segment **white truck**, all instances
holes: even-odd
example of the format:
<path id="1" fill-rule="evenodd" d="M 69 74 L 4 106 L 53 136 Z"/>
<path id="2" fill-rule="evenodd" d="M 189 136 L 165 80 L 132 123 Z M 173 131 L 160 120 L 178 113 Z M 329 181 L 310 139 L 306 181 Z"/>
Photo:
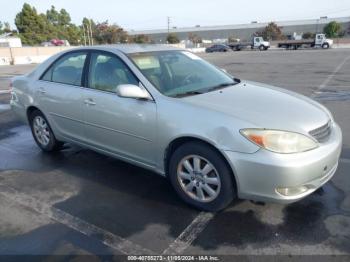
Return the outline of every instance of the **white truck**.
<path id="1" fill-rule="evenodd" d="M 239 51 L 245 48 L 258 49 L 261 51 L 263 51 L 267 50 L 270 46 L 270 42 L 266 41 L 261 37 L 253 37 L 251 41 L 249 42 L 245 42 L 229 43 L 228 45 L 231 49 L 235 51 Z"/>
<path id="2" fill-rule="evenodd" d="M 316 34 L 315 39 L 295 40 L 290 40 L 280 41 L 276 44 L 279 48 L 292 49 L 296 50 L 301 47 L 322 47 L 323 49 L 327 49 L 331 47 L 333 44 L 333 40 L 331 39 L 327 39 L 325 35 L 326 34 Z"/>

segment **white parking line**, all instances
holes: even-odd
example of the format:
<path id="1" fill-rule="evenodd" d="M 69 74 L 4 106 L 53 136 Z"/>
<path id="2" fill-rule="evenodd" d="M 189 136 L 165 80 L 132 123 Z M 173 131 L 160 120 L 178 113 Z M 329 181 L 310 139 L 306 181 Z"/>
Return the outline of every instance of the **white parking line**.
<path id="1" fill-rule="evenodd" d="M 191 223 L 177 238 L 167 249 L 163 251 L 162 255 L 173 255 L 180 254 L 190 246 L 191 244 L 206 227 L 210 221 L 214 218 L 215 214 L 206 212 L 201 212 Z"/>
<path id="2" fill-rule="evenodd" d="M 77 217 L 71 215 L 59 209 L 37 200 L 29 196 L 17 191 L 16 189 L 0 184 L 0 195 L 21 205 L 35 211 L 40 214 L 79 232 L 87 236 L 98 239 L 106 245 L 124 254 L 129 255 L 151 255 L 156 253 L 141 246 L 105 230 L 87 222 Z"/>
<path id="3" fill-rule="evenodd" d="M 309 97 L 314 98 L 318 95 L 318 91 L 319 92 L 327 86 L 330 81 L 337 73 L 350 58 L 350 56 L 349 56 L 345 58 L 334 70 L 321 84 L 311 95 L 311 96 Z"/>

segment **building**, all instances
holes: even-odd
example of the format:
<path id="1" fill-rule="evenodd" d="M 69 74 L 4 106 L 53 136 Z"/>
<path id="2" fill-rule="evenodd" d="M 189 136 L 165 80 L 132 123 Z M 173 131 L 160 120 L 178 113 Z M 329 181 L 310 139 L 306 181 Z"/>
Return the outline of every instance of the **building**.
<path id="1" fill-rule="evenodd" d="M 260 23 L 256 21 L 249 24 L 226 25 L 218 26 L 199 26 L 183 28 L 173 28 L 169 31 L 176 34 L 180 40 L 184 40 L 188 39 L 188 33 L 195 33 L 203 39 L 210 40 L 215 40 L 226 39 L 230 36 L 244 40 L 250 39 L 253 34 L 267 26 L 268 22 Z M 350 17 L 330 18 L 322 17 L 317 19 L 290 21 L 276 21 L 276 24 L 281 27 L 282 31 L 285 35 L 293 35 L 294 33 L 301 34 L 307 32 L 317 33 L 322 32 L 325 25 L 332 21 L 339 22 L 347 32 L 350 27 Z M 129 35 L 140 35 L 142 34 L 150 36 L 156 43 L 165 43 L 168 32 L 168 29 L 160 29 L 156 30 L 129 31 Z"/>
<path id="2" fill-rule="evenodd" d="M 8 33 L 6 34 L 0 35 L 0 47 L 12 47 L 10 48 L 17 47 L 22 47 L 22 43 L 20 38 L 18 37 L 12 37 L 11 34 L 13 33 Z"/>

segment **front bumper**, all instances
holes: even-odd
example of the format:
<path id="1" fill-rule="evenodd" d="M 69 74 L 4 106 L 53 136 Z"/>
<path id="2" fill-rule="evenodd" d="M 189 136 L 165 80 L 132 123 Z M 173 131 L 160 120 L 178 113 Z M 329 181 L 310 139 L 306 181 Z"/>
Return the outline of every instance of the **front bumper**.
<path id="1" fill-rule="evenodd" d="M 324 142 L 316 149 L 301 153 L 293 154 L 279 154 L 268 151 L 264 149 L 260 149 L 256 153 L 250 154 L 229 151 L 225 151 L 226 158 L 228 159 L 233 170 L 237 184 L 238 196 L 239 198 L 263 201 L 285 203 L 290 203 L 298 200 L 310 194 L 330 180 L 336 171 L 341 151 L 342 143 L 342 134 L 338 125 L 334 122 L 331 134 L 328 140 Z M 304 192 L 288 195 L 283 195 L 276 190 L 279 188 L 305 188 Z"/>

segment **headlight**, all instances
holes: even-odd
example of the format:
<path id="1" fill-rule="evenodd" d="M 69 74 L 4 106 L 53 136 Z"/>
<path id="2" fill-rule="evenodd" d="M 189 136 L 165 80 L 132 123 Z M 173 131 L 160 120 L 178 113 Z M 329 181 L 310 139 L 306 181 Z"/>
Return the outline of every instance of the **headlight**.
<path id="1" fill-rule="evenodd" d="M 274 152 L 279 153 L 295 153 L 307 151 L 318 147 L 318 143 L 313 139 L 301 134 L 292 132 L 282 131 L 277 130 L 255 129 L 243 129 L 239 132 L 249 140 L 254 143 L 261 147 Z"/>

